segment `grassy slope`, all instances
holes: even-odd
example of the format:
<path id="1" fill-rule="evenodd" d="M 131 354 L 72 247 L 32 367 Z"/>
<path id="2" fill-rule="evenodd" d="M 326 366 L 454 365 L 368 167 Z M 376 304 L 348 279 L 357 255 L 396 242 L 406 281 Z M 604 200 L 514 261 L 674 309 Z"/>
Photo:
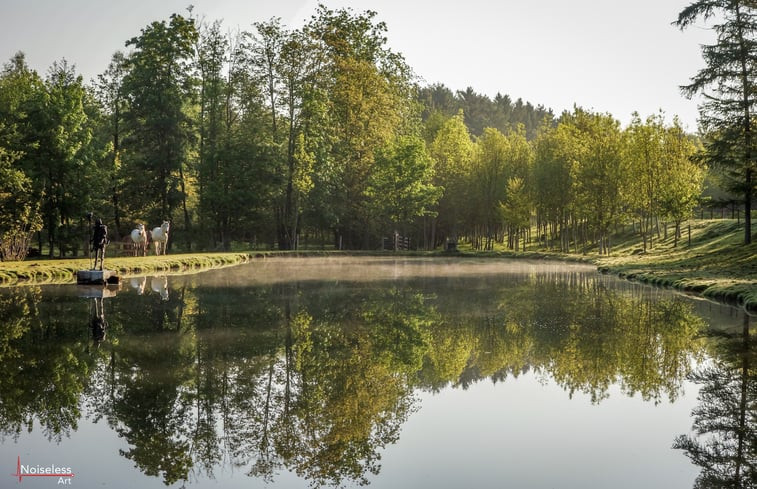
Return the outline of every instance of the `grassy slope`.
<path id="1" fill-rule="evenodd" d="M 597 257 L 596 262 L 602 271 L 618 274 L 626 278 L 698 293 L 717 300 L 744 305 L 751 310 L 757 310 L 757 244 L 743 245 L 743 226 L 732 220 L 714 221 L 693 221 L 691 227 L 691 247 L 688 246 L 688 231 L 684 228 L 681 242 L 674 248 L 672 236 L 655 244 L 654 248 L 646 253 L 641 253 L 638 237 L 619 243 L 610 257 Z"/>
<path id="2" fill-rule="evenodd" d="M 683 236 L 674 247 L 673 228 L 669 227 L 668 239 L 658 239 L 655 235 L 653 246 L 644 254 L 639 236 L 628 228 L 626 232 L 612 237 L 612 252 L 610 256 L 599 256 L 594 249 L 589 249 L 587 254 L 562 254 L 528 245 L 528 251 L 517 253 L 505 250 L 497 250 L 490 252 L 475 252 L 463 246 L 462 256 L 492 256 L 538 258 L 552 258 L 593 263 L 603 272 L 616 274 L 624 278 L 661 286 L 672 287 L 724 302 L 743 305 L 749 310 L 757 311 L 757 244 L 743 245 L 743 223 L 725 219 L 721 220 L 692 220 L 691 225 L 691 246 L 688 245 L 688 228 L 684 225 Z"/>
<path id="3" fill-rule="evenodd" d="M 653 249 L 642 254 L 638 236 L 630 234 L 616 236 L 612 256 L 600 257 L 593 252 L 586 255 L 564 255 L 542 250 L 534 250 L 518 253 L 506 251 L 478 253 L 464 251 L 461 255 L 541 258 L 545 257 L 594 262 L 602 272 L 614 273 L 626 278 L 698 293 L 717 300 L 745 305 L 748 309 L 757 310 L 757 244 L 746 246 L 742 244 L 743 236 L 742 226 L 731 220 L 693 221 L 691 228 L 691 247 L 688 246 L 688 234 L 685 228 L 681 242 L 674 248 L 672 235 L 666 240 L 655 241 Z M 204 269 L 243 263 L 260 254 L 301 255 L 325 254 L 322 252 L 286 253 L 268 252 L 236 252 L 232 253 L 207 253 L 175 254 L 164 256 L 106 258 L 106 266 L 122 275 L 134 275 Z M 63 259 L 0 263 L 0 285 L 12 285 L 22 283 L 74 283 L 76 271 L 90 267 L 88 259 Z M 436 253 L 420 253 L 428 257 Z"/>

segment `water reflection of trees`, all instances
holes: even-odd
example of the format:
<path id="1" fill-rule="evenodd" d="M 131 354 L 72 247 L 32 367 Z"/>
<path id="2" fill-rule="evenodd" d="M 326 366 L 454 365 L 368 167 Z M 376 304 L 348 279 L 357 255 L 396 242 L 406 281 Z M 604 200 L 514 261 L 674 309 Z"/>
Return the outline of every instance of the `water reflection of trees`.
<path id="1" fill-rule="evenodd" d="M 0 315 L 3 319 L 0 328 L 0 364 L 2 371 L 0 378 L 0 435 L 17 438 L 23 430 L 31 431 L 36 421 L 48 439 L 58 440 L 76 430 L 81 413 L 79 403 L 95 360 L 89 352 L 89 318 L 86 307 L 66 301 L 54 300 L 42 303 L 40 287 L 23 287 L 10 290 L 0 296 Z"/>
<path id="2" fill-rule="evenodd" d="M 500 288 L 492 294 L 484 287 L 474 298 L 465 298 L 477 313 L 469 315 L 443 309 L 452 299 L 442 298 L 438 311 L 441 317 L 454 319 L 447 326 L 449 330 L 434 330 L 431 335 L 440 340 L 431 344 L 429 358 L 435 367 L 424 373 L 424 380 L 433 388 L 439 388 L 449 382 L 464 386 L 483 377 L 502 380 L 531 368 L 550 376 L 571 393 L 580 392 L 589 394 L 596 402 L 606 397 L 610 385 L 619 384 L 628 395 L 639 394 L 646 400 L 676 399 L 693 358 L 701 353 L 699 343 L 692 341 L 705 322 L 694 313 L 690 303 L 679 298 L 658 297 L 654 290 L 643 289 L 645 294 L 608 290 L 604 277 L 576 273 L 572 274 L 543 274 L 532 277 L 525 286 Z"/>
<path id="3" fill-rule="evenodd" d="M 437 390 L 449 385 L 465 387 L 484 378 L 501 382 L 530 369 L 552 377 L 569 392 L 585 392 L 600 402 L 613 384 L 621 385 L 625 393 L 656 401 L 677 396 L 694 357 L 702 352 L 695 338 L 703 324 L 688 302 L 606 289 L 603 276 L 555 274 L 504 280 L 497 278 L 420 280 L 406 283 L 326 284 L 282 284 L 252 288 L 171 284 L 171 295 L 122 293 L 108 307 L 109 335 L 98 350 L 88 352 L 81 333 L 87 314 L 80 301 L 43 298 L 34 288 L 23 298 L 3 294 L 0 306 L 5 317 L 16 318 L 0 337 L 0 359 L 4 364 L 43 362 L 35 378 L 12 376 L 0 380 L 0 425 L 5 433 L 17 432 L 36 417 L 49 432 L 64 435 L 76 427 L 81 403 L 94 420 L 103 420 L 129 444 L 122 453 L 144 472 L 171 483 L 200 473 L 212 478 L 215 467 L 228 462 L 254 476 L 273 481 L 281 470 L 292 471 L 317 486 L 368 482 L 369 475 L 379 472 L 381 448 L 397 440 L 406 417 L 416 408 L 414 389 Z M 45 390 L 44 377 L 63 373 L 68 377 Z M 42 330 L 57 332 L 60 341 L 36 341 Z M 78 326 L 64 321 L 61 309 L 69 310 L 68 318 L 83 316 Z M 16 392 L 30 388 L 37 396 L 23 397 Z M 53 422 L 51 415 L 64 412 L 63 421 Z"/>
<path id="4" fill-rule="evenodd" d="M 695 488 L 724 488 L 745 489 L 757 487 L 757 336 L 750 326 L 750 317 L 744 313 L 742 328 L 731 331 L 710 331 L 709 335 L 714 338 L 713 347 L 716 353 L 711 362 L 691 375 L 692 381 L 701 385 L 698 404 L 693 411 L 693 435 L 682 435 L 676 439 L 673 447 L 684 450 L 686 454 L 701 470 L 695 484 Z"/>

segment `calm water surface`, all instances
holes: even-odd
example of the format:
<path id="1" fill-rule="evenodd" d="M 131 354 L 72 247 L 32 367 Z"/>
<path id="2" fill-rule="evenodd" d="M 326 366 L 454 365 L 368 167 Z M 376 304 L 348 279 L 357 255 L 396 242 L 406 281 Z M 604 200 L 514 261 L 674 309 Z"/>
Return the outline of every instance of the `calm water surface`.
<path id="1" fill-rule="evenodd" d="M 126 279 L 119 290 L 68 286 L 0 289 L 0 467 L 0 487 L 296 487 L 407 487 L 630 488 L 757 487 L 757 342 L 752 320 L 743 311 L 604 276 L 584 265 L 467 259 L 265 259 L 246 265 L 187 276 L 162 276 Z M 46 468 L 75 477 L 26 475 Z"/>

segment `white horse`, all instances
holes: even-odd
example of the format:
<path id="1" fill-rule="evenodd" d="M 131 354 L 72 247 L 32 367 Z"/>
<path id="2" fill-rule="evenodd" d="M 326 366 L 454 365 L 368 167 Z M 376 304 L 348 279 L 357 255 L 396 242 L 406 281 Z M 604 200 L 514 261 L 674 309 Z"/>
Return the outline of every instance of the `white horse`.
<path id="1" fill-rule="evenodd" d="M 162 254 L 165 255 L 168 238 L 170 224 L 168 221 L 164 221 L 161 226 L 153 229 L 151 234 L 152 238 L 155 248 L 156 255 L 160 255 L 162 249 Z"/>
<path id="2" fill-rule="evenodd" d="M 134 256 L 138 256 L 138 255 L 141 250 L 142 256 L 146 256 L 148 240 L 146 231 L 144 225 L 141 223 L 137 224 L 137 228 L 131 231 L 131 239 L 134 245 Z"/>

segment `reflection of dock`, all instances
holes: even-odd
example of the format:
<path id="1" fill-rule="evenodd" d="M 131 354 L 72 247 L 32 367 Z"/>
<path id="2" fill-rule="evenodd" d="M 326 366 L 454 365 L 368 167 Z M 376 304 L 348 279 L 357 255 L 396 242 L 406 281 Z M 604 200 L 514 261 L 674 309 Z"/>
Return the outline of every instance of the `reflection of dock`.
<path id="1" fill-rule="evenodd" d="M 88 285 L 86 284 L 77 288 L 77 296 L 85 298 L 111 298 L 116 296 L 120 287 L 111 285 L 106 287 L 99 285 Z"/>
<path id="2" fill-rule="evenodd" d="M 105 269 L 107 270 L 79 270 L 77 273 L 77 284 L 92 285 L 118 284 L 120 280 L 115 271 Z"/>

